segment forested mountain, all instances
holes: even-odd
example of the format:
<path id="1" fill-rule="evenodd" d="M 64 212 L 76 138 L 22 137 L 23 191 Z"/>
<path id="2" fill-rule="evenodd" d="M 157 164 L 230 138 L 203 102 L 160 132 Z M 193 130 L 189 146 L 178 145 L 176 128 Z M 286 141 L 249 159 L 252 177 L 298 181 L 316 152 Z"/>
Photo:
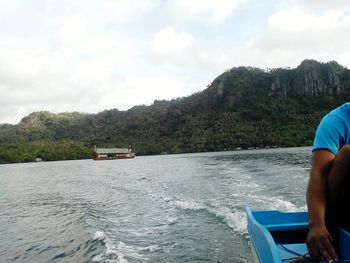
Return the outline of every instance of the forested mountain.
<path id="1" fill-rule="evenodd" d="M 4 124 L 0 126 L 0 162 L 9 162 L 32 161 L 36 156 L 48 160 L 53 160 L 86 158 L 92 155 L 90 148 L 94 145 L 101 147 L 133 147 L 138 155 L 168 153 L 229 150 L 240 148 L 275 146 L 296 146 L 311 145 L 315 130 L 322 116 L 331 109 L 350 100 L 350 71 L 336 62 L 320 63 L 313 60 L 305 60 L 296 69 L 278 68 L 265 70 L 249 67 L 236 67 L 221 74 L 204 90 L 189 96 L 167 101 L 156 101 L 150 106 L 136 106 L 126 111 L 120 111 L 116 109 L 106 110 L 97 114 L 69 113 L 54 114 L 49 112 L 35 112 L 25 117 L 16 125 Z"/>

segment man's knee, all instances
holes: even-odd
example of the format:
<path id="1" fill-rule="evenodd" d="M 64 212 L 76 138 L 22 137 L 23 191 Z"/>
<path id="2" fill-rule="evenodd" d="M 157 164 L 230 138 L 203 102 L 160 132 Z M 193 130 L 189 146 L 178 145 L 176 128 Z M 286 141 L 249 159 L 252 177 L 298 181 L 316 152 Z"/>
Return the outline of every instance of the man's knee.
<path id="1" fill-rule="evenodd" d="M 345 200 L 348 200 L 347 196 L 350 191 L 350 175 L 349 177 L 350 169 L 350 145 L 344 145 L 339 151 L 336 156 L 334 161 L 330 172 L 327 178 L 328 190 L 330 200 L 338 202 Z"/>
<path id="2" fill-rule="evenodd" d="M 339 151 L 336 156 L 335 161 L 342 161 L 346 163 L 349 163 L 350 165 L 350 145 L 348 144 L 346 145 L 344 145 Z"/>

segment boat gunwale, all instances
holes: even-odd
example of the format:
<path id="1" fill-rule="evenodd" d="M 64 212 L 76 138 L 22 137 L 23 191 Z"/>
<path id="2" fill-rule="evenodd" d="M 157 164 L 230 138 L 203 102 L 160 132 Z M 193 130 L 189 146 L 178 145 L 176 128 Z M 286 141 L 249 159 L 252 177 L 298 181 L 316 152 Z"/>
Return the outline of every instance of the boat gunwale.
<path id="1" fill-rule="evenodd" d="M 269 230 L 256 220 L 253 214 L 254 213 L 248 206 L 244 209 L 246 210 L 247 218 L 247 222 L 248 226 L 247 226 L 250 237 L 250 239 L 252 242 L 255 251 L 259 261 L 262 262 L 268 262 L 264 259 L 264 255 L 260 250 L 258 245 L 254 237 L 255 236 L 253 232 L 251 231 L 250 226 L 255 228 L 255 232 L 260 231 L 261 233 L 265 238 L 268 245 L 267 249 L 268 249 L 271 255 L 268 256 L 270 256 L 270 260 L 269 262 L 282 262 L 282 260 L 278 251 L 278 249 L 274 240 Z"/>

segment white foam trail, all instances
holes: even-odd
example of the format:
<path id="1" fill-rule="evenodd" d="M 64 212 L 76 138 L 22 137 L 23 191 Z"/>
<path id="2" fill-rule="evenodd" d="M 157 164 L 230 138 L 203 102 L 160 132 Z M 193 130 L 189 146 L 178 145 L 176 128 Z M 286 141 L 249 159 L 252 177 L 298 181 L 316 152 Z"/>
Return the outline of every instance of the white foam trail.
<path id="1" fill-rule="evenodd" d="M 175 224 L 178 219 L 177 217 L 168 217 L 167 222 L 166 220 L 167 224 L 167 225 L 171 225 Z"/>
<path id="2" fill-rule="evenodd" d="M 152 245 L 144 247 L 140 247 L 128 245 L 122 242 L 119 242 L 118 246 L 118 250 L 120 250 L 125 251 L 125 252 L 127 255 L 140 260 L 144 261 L 149 260 L 137 252 L 144 251 L 148 251 L 152 252 L 157 251 L 162 249 L 160 247 L 156 245 Z"/>
<path id="3" fill-rule="evenodd" d="M 178 200 L 173 203 L 177 207 L 184 210 L 191 210 L 195 211 L 200 210 L 205 210 L 217 217 L 222 218 L 225 223 L 237 233 L 243 235 L 247 235 L 247 229 L 246 216 L 244 211 L 240 211 L 236 209 L 232 209 L 228 207 L 214 204 L 209 205 L 193 200 L 188 200 L 182 201 Z M 263 203 L 258 206 L 263 208 L 261 209 L 272 210 L 278 210 L 287 212 L 302 211 L 306 211 L 306 206 L 301 207 L 297 207 L 296 205 L 289 201 L 284 200 L 282 197 L 269 197 L 261 195 L 260 196 L 254 195 L 248 195 L 249 199 L 253 199 L 254 203 Z"/>
<path id="4" fill-rule="evenodd" d="M 294 204 L 289 201 L 284 200 L 281 198 L 275 198 L 272 204 L 271 205 L 272 208 L 275 209 L 279 210 L 292 212 L 293 211 L 297 211 L 298 209 L 298 207 Z"/>
<path id="5" fill-rule="evenodd" d="M 193 211 L 201 210 L 205 210 L 217 217 L 222 218 L 225 223 L 236 232 L 242 235 L 247 234 L 246 219 L 245 212 L 236 210 L 236 209 L 232 210 L 229 208 L 224 206 L 210 205 L 206 205 L 200 202 L 192 200 L 180 201 L 179 200 L 174 202 L 175 206 L 181 209 L 186 210 L 195 210 Z"/>
<path id="6" fill-rule="evenodd" d="M 175 206 L 181 209 L 186 210 L 186 209 L 191 210 L 199 210 L 208 208 L 203 204 L 193 200 L 182 201 L 176 200 L 178 201 L 174 201 Z"/>
<path id="7" fill-rule="evenodd" d="M 96 231 L 94 236 L 94 240 L 99 240 L 104 242 L 106 248 L 105 251 L 98 255 L 93 258 L 93 261 L 96 262 L 105 261 L 113 263 L 128 263 L 128 261 L 122 253 L 113 245 L 111 241 L 106 234 L 102 231 L 98 230 L 99 231 Z M 114 257 L 117 257 L 117 260 L 113 260 Z"/>
<path id="8" fill-rule="evenodd" d="M 191 210 L 196 211 L 201 210 L 205 210 L 217 217 L 222 218 L 225 223 L 237 233 L 243 235 L 247 235 L 247 228 L 246 217 L 245 212 L 237 209 L 233 209 L 225 206 L 221 206 L 216 204 L 211 204 L 207 205 L 202 202 L 193 200 L 179 200 L 172 202 L 177 208 L 184 210 Z M 277 210 L 286 212 L 306 211 L 306 205 L 301 207 L 297 207 L 296 205 L 289 201 L 284 200 L 283 197 L 270 197 L 262 195 L 255 195 L 249 194 L 246 196 L 250 202 L 244 202 L 252 204 L 257 207 L 261 207 L 261 210 Z"/>
<path id="9" fill-rule="evenodd" d="M 103 231 L 96 231 L 96 232 L 93 239 L 96 240 L 96 239 L 99 240 L 103 240 L 107 237 L 106 236 Z"/>
<path id="10" fill-rule="evenodd" d="M 222 206 L 218 206 L 220 207 L 208 207 L 208 211 L 218 217 L 223 219 L 227 224 L 230 228 L 231 228 L 236 232 L 242 235 L 247 234 L 247 231 L 246 216 L 244 212 L 235 210 L 231 211 L 228 207 Z"/>
<path id="11" fill-rule="evenodd" d="M 158 251 L 163 249 L 156 245 L 152 245 L 144 247 L 140 247 L 128 245 L 123 242 L 119 241 L 117 245 L 115 246 L 108 237 L 103 231 L 96 231 L 94 236 L 94 240 L 99 240 L 104 242 L 106 248 L 104 252 L 94 257 L 92 261 L 97 262 L 103 261 L 101 262 L 122 263 L 129 263 L 126 256 L 139 260 L 143 262 L 149 260 L 138 252 L 153 252 Z"/>
<path id="12" fill-rule="evenodd" d="M 262 195 L 250 195 L 246 196 L 250 199 L 249 203 L 255 204 L 259 204 L 256 206 L 261 207 L 262 207 L 262 211 L 263 209 L 274 210 L 279 210 L 285 212 L 290 212 L 305 211 L 306 209 L 306 205 L 305 205 L 301 207 L 297 207 L 296 205 L 289 201 L 284 200 L 282 196 L 274 197 L 269 197 Z"/>

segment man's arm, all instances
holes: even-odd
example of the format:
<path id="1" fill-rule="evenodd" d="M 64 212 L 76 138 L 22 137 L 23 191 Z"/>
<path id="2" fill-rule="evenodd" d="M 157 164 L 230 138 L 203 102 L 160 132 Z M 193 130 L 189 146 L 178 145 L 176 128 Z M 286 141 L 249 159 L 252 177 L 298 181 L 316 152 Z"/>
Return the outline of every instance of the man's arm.
<path id="1" fill-rule="evenodd" d="M 307 238 L 307 243 L 310 254 L 313 258 L 322 259 L 322 258 L 330 262 L 339 258 L 338 257 L 332 245 L 332 239 L 326 227 L 325 219 L 327 186 L 326 184 L 328 175 L 335 157 L 331 152 L 324 150 L 319 150 L 312 153 L 312 161 L 309 181 L 307 191 L 307 203 L 309 215 L 309 232 Z"/>

